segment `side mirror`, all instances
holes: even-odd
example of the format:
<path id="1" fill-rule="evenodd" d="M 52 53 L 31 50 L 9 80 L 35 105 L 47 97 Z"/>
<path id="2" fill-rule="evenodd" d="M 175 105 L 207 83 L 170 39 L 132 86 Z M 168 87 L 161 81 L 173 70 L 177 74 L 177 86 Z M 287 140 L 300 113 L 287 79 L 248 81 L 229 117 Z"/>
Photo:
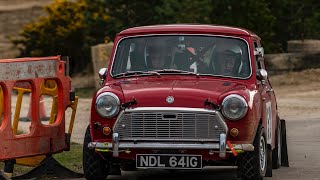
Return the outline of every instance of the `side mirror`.
<path id="1" fill-rule="evenodd" d="M 100 84 L 101 86 L 104 82 L 106 77 L 106 74 L 108 70 L 107 68 L 102 68 L 99 70 L 99 75 L 100 79 L 101 79 Z"/>
<path id="2" fill-rule="evenodd" d="M 257 80 L 261 81 L 262 84 L 264 84 L 268 77 L 267 72 L 265 69 L 259 69 L 257 72 L 256 76 Z"/>
<path id="3" fill-rule="evenodd" d="M 264 48 L 262 47 L 257 47 L 256 49 L 255 47 L 254 54 L 255 56 L 264 57 Z"/>
<path id="4" fill-rule="evenodd" d="M 105 79 L 106 78 L 107 68 L 101 68 L 99 71 L 99 75 L 100 79 Z"/>

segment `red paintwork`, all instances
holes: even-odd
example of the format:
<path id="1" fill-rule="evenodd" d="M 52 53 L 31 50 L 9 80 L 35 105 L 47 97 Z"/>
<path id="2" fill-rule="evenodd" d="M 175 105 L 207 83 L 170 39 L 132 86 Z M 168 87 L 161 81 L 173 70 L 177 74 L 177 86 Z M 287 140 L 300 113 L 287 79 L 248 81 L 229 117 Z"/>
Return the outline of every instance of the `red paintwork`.
<path id="1" fill-rule="evenodd" d="M 66 108 L 71 104 L 69 96 L 69 92 L 71 89 L 71 80 L 69 76 L 65 76 L 65 62 L 61 60 L 61 56 L 56 56 L 52 57 L 34 58 L 5 59 L 0 61 L 0 65 L 21 62 L 28 63 L 28 62 L 32 63 L 38 61 L 56 61 L 56 67 L 53 68 L 56 70 L 56 77 L 25 79 L 22 82 L 29 82 L 32 90 L 32 99 L 31 119 L 30 134 L 15 135 L 13 134 L 12 127 L 13 112 L 11 110 L 11 99 L 13 92 L 13 88 L 17 80 L 13 79 L 9 80 L 0 80 L 0 85 L 3 91 L 4 103 L 3 119 L 0 129 L 0 161 L 8 159 L 14 159 L 22 157 L 26 157 L 56 153 L 69 149 L 69 144 L 66 143 L 65 124 L 65 118 L 64 113 Z M 58 86 L 58 107 L 56 121 L 54 125 L 43 125 L 40 120 L 39 113 L 39 108 L 41 93 L 40 85 L 46 79 L 54 79 Z M 37 72 L 44 71 L 43 67 L 36 70 Z M 16 70 L 17 74 L 22 73 L 21 70 Z M 26 74 L 31 72 L 22 72 Z"/>
<path id="2" fill-rule="evenodd" d="M 239 135 L 236 137 L 232 137 L 228 134 L 227 140 L 231 141 L 231 143 L 252 143 L 259 123 L 263 124 L 265 132 L 267 134 L 266 111 L 265 102 L 269 99 L 271 99 L 273 117 L 272 122 L 273 127 L 272 129 L 273 139 L 271 144 L 272 148 L 275 146 L 275 141 L 276 117 L 277 113 L 276 104 L 274 93 L 270 93 L 267 98 L 266 88 L 272 86 L 267 81 L 264 88 L 257 80 L 255 75 L 257 70 L 254 64 L 255 58 L 253 52 L 253 40 L 260 42 L 260 38 L 252 32 L 243 29 L 223 26 L 197 25 L 159 25 L 155 26 L 149 26 L 132 28 L 122 31 L 117 35 L 110 59 L 109 70 L 111 69 L 115 49 L 118 41 L 127 36 L 143 35 L 148 34 L 193 34 L 222 35 L 240 37 L 247 41 L 249 45 L 252 68 L 252 74 L 249 78 L 244 80 L 229 78 L 206 76 L 197 77 L 193 75 L 163 75 L 160 77 L 154 76 L 123 78 L 114 79 L 110 75 L 110 71 L 108 72 L 105 85 L 97 94 L 97 96 L 104 91 L 112 92 L 119 96 L 121 102 L 127 102 L 134 98 L 137 100 L 138 104 L 132 107 L 178 107 L 209 108 L 204 106 L 204 100 L 209 98 L 214 102 L 221 105 L 223 98 L 230 94 L 238 94 L 245 98 L 249 106 L 247 115 L 243 119 L 236 121 L 225 120 L 229 130 L 235 127 L 239 129 Z M 92 101 L 91 122 L 91 130 L 93 141 L 111 142 L 111 135 L 107 136 L 103 135 L 101 131 L 92 129 L 92 125 L 97 121 L 104 125 L 113 126 L 117 117 L 109 120 L 102 119 L 94 110 L 95 96 Z M 135 151 L 129 155 L 120 152 L 120 158 L 134 159 L 137 152 L 142 153 L 145 151 Z M 172 95 L 176 101 L 170 106 L 165 100 L 168 95 Z M 208 152 L 196 151 L 191 152 L 195 154 L 202 154 L 205 158 L 211 158 L 207 156 Z M 229 86 L 222 85 L 226 82 L 231 82 Z"/>
<path id="3" fill-rule="evenodd" d="M 180 33 L 201 34 L 227 34 L 241 36 L 253 36 L 258 37 L 257 35 L 250 31 L 245 29 L 234 27 L 223 26 L 207 25 L 195 25 L 181 24 L 179 25 L 158 25 L 150 26 L 136 27 L 124 30 L 119 33 L 118 36 L 126 36 L 142 34 L 156 34 L 161 33 L 159 34 L 176 33 L 174 34 Z"/>

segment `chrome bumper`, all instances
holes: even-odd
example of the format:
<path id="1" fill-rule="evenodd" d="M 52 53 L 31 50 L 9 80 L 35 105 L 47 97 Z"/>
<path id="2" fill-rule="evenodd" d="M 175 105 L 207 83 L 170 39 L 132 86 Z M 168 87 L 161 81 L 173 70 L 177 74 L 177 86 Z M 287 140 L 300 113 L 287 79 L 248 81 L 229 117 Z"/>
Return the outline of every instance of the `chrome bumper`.
<path id="1" fill-rule="evenodd" d="M 119 155 L 119 150 L 134 149 L 174 149 L 178 150 L 195 149 L 214 150 L 218 150 L 219 154 L 219 157 L 225 157 L 226 155 L 226 151 L 231 149 L 228 147 L 226 147 L 226 135 L 224 134 L 220 134 L 220 141 L 219 143 L 201 142 L 179 143 L 159 142 L 119 142 L 119 138 L 118 133 L 114 133 L 113 136 L 113 141 L 112 143 L 100 142 L 91 142 L 88 144 L 88 148 L 95 149 L 108 149 L 112 151 L 114 157 L 118 157 Z M 251 144 L 233 144 L 233 148 L 236 150 L 249 151 L 253 151 L 255 147 Z"/>

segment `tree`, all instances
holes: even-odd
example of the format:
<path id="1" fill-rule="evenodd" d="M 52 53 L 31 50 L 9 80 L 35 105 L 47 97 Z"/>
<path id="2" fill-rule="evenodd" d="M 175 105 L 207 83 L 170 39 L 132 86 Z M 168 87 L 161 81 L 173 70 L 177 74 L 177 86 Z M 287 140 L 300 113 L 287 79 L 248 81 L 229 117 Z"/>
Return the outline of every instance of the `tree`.
<path id="1" fill-rule="evenodd" d="M 263 40 L 267 51 L 269 52 L 277 45 L 271 41 L 275 33 L 273 29 L 274 28 L 275 18 L 270 10 L 268 1 L 264 0 L 260 1 L 252 0 L 239 1 L 235 0 L 200 0 L 196 1 L 192 0 L 168 0 L 164 1 L 148 0 L 150 1 L 137 0 L 129 2 L 125 0 L 111 0 L 107 2 L 108 14 L 110 15 L 109 24 L 113 28 L 109 30 L 108 34 L 110 35 L 115 34 L 125 28 L 142 25 L 144 25 L 178 23 L 190 23 L 213 24 L 218 24 L 243 27 L 256 32 Z"/>
<path id="2" fill-rule="evenodd" d="M 264 0 L 259 1 L 253 0 L 247 0 L 243 1 L 231 0 L 218 1 L 212 0 L 211 5 L 213 9 L 210 16 L 212 23 L 217 24 L 221 24 L 240 27 L 245 28 L 254 32 L 262 38 L 263 44 L 267 52 L 271 52 L 275 45 L 271 40 L 275 33 L 274 30 L 274 24 L 276 19 L 273 15 L 271 10 L 270 10 L 268 1 Z"/>
<path id="3" fill-rule="evenodd" d="M 104 42 L 104 36 L 106 36 L 106 27 L 107 29 L 106 21 L 108 17 L 105 12 L 104 5 L 105 1 L 99 0 L 81 0 L 77 1 L 57 0 L 45 8 L 47 16 L 42 17 L 36 21 L 25 26 L 20 34 L 22 38 L 13 40 L 14 44 L 20 48 L 21 56 L 44 56 L 57 55 L 57 54 L 69 56 L 71 61 L 71 73 L 79 72 L 85 68 L 90 62 L 90 47 L 98 43 Z"/>
<path id="4" fill-rule="evenodd" d="M 130 1 L 126 0 L 110 0 L 106 2 L 107 13 L 110 17 L 107 22 L 110 28 L 107 31 L 107 33 L 111 39 L 114 39 L 115 35 L 122 30 L 132 27 L 146 25 L 159 24 L 155 19 L 157 15 L 156 9 L 163 4 L 163 1 L 153 0 L 147 0 L 149 1 L 141 0 Z"/>
<path id="5" fill-rule="evenodd" d="M 209 4 L 210 0 L 202 0 L 198 1 L 190 0 L 168 0 L 164 1 L 152 0 L 147 1 L 143 0 L 128 1 L 126 0 L 108 0 L 107 3 L 107 9 L 110 16 L 108 23 L 111 28 L 107 30 L 112 39 L 115 37 L 115 34 L 124 29 L 131 27 L 139 26 L 144 25 L 167 24 L 174 23 L 210 23 L 209 16 L 210 8 Z"/>
<path id="6" fill-rule="evenodd" d="M 276 18 L 274 30 L 276 33 L 272 41 L 277 42 L 281 45 L 281 51 L 286 51 L 287 47 L 287 40 L 298 39 L 315 38 L 320 39 L 320 26 L 318 22 L 320 21 L 320 4 L 318 0 L 305 0 L 302 2 L 299 0 L 271 0 L 270 4 L 270 8 Z"/>
<path id="7" fill-rule="evenodd" d="M 209 16 L 211 11 L 212 11 L 212 7 L 210 4 L 211 0 L 200 0 L 196 1 L 192 0 L 167 0 L 159 6 L 155 7 L 156 13 L 157 11 L 157 16 L 155 17 L 155 21 L 161 24 L 172 23 L 193 23 L 210 24 L 211 20 Z"/>

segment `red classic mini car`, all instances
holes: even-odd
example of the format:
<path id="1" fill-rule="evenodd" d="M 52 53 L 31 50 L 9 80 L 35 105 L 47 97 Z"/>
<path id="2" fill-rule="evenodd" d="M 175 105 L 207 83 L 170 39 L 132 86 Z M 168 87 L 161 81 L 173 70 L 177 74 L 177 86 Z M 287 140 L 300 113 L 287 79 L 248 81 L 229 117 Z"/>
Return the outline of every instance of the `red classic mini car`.
<path id="1" fill-rule="evenodd" d="M 275 95 L 267 76 L 263 59 L 264 53 L 259 36 L 245 29 L 224 26 L 202 25 L 158 25 L 130 28 L 117 34 L 109 66 L 100 70 L 99 74 L 102 80 L 102 87 L 96 94 L 92 102 L 91 119 L 85 135 L 83 151 L 83 166 L 86 179 L 105 179 L 112 169 L 133 170 L 139 168 L 183 169 L 200 169 L 206 166 L 226 164 L 238 166 L 238 175 L 244 179 L 261 179 L 265 176 L 272 176 L 272 168 L 278 168 L 282 165 L 288 165 L 288 161 L 285 130 L 285 121 L 279 119 Z"/>

